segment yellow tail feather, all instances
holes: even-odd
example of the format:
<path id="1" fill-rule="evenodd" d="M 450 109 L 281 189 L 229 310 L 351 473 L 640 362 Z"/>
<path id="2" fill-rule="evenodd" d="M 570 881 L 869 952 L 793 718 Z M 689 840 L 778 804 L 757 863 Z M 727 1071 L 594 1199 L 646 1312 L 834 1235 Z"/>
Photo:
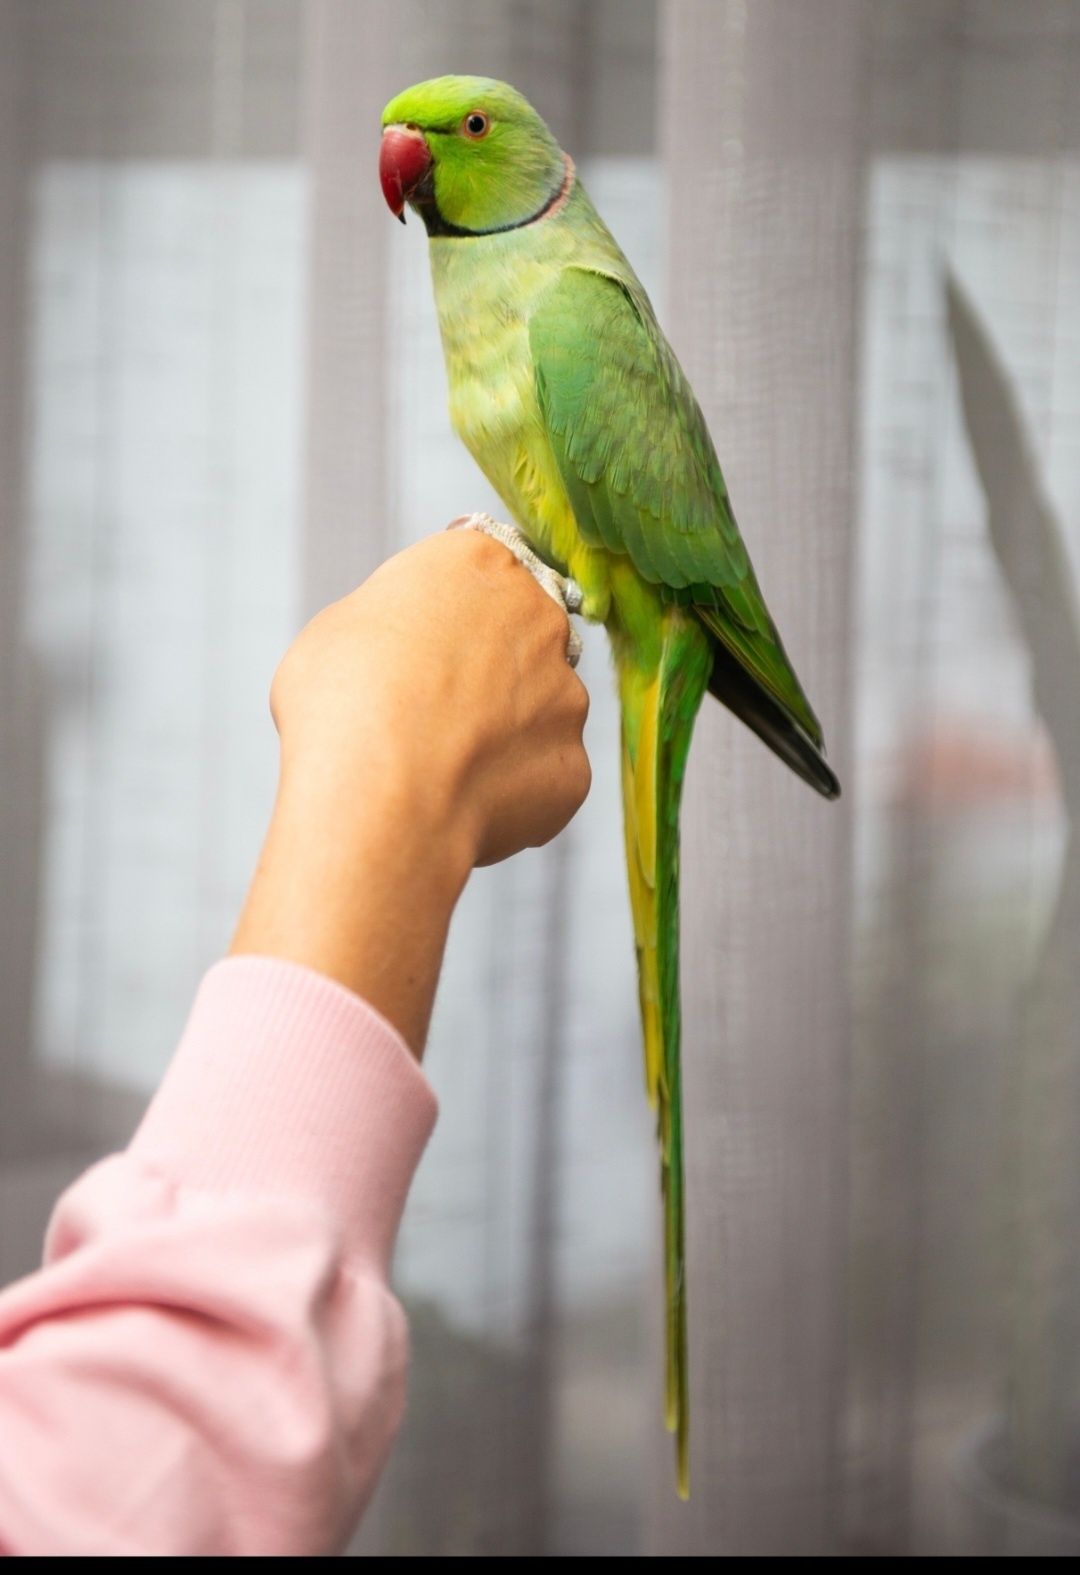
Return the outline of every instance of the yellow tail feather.
<path id="1" fill-rule="evenodd" d="M 678 813 L 683 771 L 694 718 L 712 665 L 704 636 L 675 608 L 665 611 L 657 660 L 649 664 L 626 642 L 615 640 L 622 718 L 622 778 L 626 856 L 636 945 L 647 1093 L 657 1118 L 665 1228 L 664 1255 L 666 1307 L 665 1421 L 676 1437 L 677 1488 L 684 1499 L 689 1491 L 689 1393 L 686 1306 L 678 980 Z"/>

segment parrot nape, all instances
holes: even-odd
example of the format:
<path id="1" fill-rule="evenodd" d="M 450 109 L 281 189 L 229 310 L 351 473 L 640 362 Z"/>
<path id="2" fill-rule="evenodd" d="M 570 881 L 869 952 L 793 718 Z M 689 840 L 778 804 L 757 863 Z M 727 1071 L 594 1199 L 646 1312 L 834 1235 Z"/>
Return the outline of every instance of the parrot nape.
<path id="1" fill-rule="evenodd" d="M 385 200 L 402 223 L 407 202 L 426 224 L 453 425 L 537 555 L 582 587 L 584 616 L 605 624 L 612 646 L 621 706 L 624 820 L 649 1100 L 657 1112 L 665 1224 L 667 1426 L 676 1434 L 678 1491 L 688 1493 L 688 1376 L 681 1094 L 678 897 L 680 796 L 693 723 L 708 689 L 826 799 L 839 796 L 839 782 L 824 759 L 821 728 L 784 651 L 741 538 L 714 447 L 696 399 L 658 324 L 647 295 L 543 120 L 513 87 L 483 77 L 445 76 L 408 88 L 383 111 L 379 170 Z"/>

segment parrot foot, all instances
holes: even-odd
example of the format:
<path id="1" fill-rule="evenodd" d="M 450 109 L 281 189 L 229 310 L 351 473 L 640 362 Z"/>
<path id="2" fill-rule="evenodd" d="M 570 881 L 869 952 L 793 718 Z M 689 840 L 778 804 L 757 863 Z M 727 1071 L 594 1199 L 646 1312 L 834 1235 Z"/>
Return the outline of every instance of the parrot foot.
<path id="1" fill-rule="evenodd" d="M 454 519 L 447 528 L 476 530 L 488 535 L 504 544 L 533 576 L 544 591 L 566 611 L 568 617 L 581 611 L 583 600 L 582 590 L 575 581 L 556 572 L 533 551 L 522 532 L 512 524 L 496 521 L 485 513 L 475 513 Z M 571 623 L 569 629 L 566 655 L 568 663 L 576 669 L 582 652 L 582 639 Z"/>

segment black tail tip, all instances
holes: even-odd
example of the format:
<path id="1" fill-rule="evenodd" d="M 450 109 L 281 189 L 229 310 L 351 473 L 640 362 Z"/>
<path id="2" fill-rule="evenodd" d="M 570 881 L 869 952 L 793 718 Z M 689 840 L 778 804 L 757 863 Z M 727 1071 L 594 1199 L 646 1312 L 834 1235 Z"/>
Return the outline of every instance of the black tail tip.
<path id="1" fill-rule="evenodd" d="M 823 797 L 831 801 L 839 799 L 842 795 L 841 783 L 835 773 L 823 758 L 819 756 L 812 784 Z"/>

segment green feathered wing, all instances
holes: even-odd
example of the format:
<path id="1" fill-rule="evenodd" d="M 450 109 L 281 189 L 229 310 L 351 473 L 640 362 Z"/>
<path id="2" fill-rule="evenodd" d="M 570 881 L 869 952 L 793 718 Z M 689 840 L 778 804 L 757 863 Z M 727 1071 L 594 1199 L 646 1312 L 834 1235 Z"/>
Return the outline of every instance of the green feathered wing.
<path id="1" fill-rule="evenodd" d="M 530 339 L 541 405 L 560 471 L 585 541 L 627 556 L 642 579 L 660 588 L 666 601 L 690 608 L 715 645 L 712 690 L 825 796 L 836 797 L 840 787 L 822 756 L 822 731 L 791 665 L 767 609 L 733 513 L 713 443 L 690 386 L 656 322 L 647 298 L 635 280 L 581 267 L 567 267 L 530 320 Z"/>
<path id="2" fill-rule="evenodd" d="M 640 593 L 613 596 L 609 628 L 616 660 L 622 710 L 624 814 L 649 1096 L 657 1109 L 664 1199 L 667 1308 L 667 1421 L 676 1435 L 680 1492 L 688 1491 L 688 1371 L 680 1053 L 678 886 L 680 796 L 691 732 L 701 698 L 707 686 L 817 790 L 832 798 L 840 789 L 821 752 L 821 731 L 768 613 L 732 511 L 715 450 L 695 398 L 635 279 L 584 267 L 567 266 L 529 319 L 529 336 L 539 403 L 554 458 L 583 539 L 631 565 Z"/>

